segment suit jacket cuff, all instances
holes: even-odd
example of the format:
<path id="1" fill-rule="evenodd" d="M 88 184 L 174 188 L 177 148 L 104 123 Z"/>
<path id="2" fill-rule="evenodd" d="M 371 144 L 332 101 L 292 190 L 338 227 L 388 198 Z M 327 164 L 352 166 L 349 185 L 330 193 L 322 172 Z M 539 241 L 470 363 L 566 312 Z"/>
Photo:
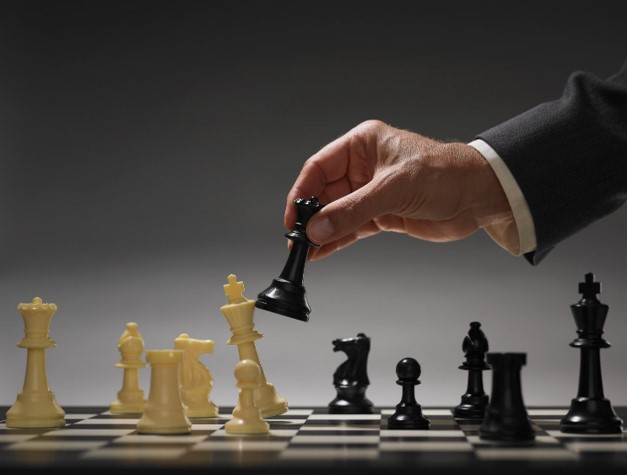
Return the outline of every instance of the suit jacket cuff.
<path id="1" fill-rule="evenodd" d="M 524 196 L 516 180 L 505 163 L 495 150 L 484 141 L 480 139 L 476 139 L 468 144 L 476 149 L 489 163 L 504 191 L 510 205 L 518 231 L 520 250 L 516 255 L 526 254 L 535 250 L 536 246 L 536 240 L 534 224 L 530 211 Z"/>
<path id="2" fill-rule="evenodd" d="M 504 161 L 523 193 L 533 217 L 536 237 L 536 251 L 525 255 L 533 263 L 538 264 L 555 245 L 621 206 L 627 197 L 627 61 L 619 73 L 605 80 L 586 72 L 577 72 L 572 74 L 560 99 L 542 104 L 493 128 L 482 133 L 477 137 L 489 144 Z"/>

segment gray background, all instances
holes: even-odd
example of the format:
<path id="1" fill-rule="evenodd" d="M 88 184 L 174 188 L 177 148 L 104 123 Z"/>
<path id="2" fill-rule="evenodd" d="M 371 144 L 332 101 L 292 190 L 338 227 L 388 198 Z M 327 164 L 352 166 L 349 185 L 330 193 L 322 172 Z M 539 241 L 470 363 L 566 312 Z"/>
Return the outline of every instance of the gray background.
<path id="1" fill-rule="evenodd" d="M 287 256 L 282 219 L 285 196 L 305 160 L 325 144 L 362 121 L 374 118 L 439 139 L 468 141 L 482 131 L 541 102 L 559 97 L 570 72 L 583 69 L 605 77 L 615 73 L 625 59 L 624 2 L 595 2 L 593 8 L 576 7 L 574 2 L 313 2 L 2 2 L 0 82 L 0 404 L 11 404 L 22 387 L 26 352 L 15 347 L 24 330 L 16 306 L 37 296 L 59 305 L 50 332 L 58 347 L 47 352 L 49 382 L 60 404 L 108 404 L 122 385 L 116 343 L 127 321 L 137 321 L 148 348 L 169 348 L 181 332 L 216 342 L 214 354 L 202 357 L 215 376 L 214 401 L 223 407 L 236 403 L 233 373 L 237 350 L 225 344 L 231 333 L 219 307 L 225 303 L 222 286 L 231 272 L 244 281 L 251 299 L 278 275 Z M 567 345 L 576 335 L 569 305 L 578 301 L 577 285 L 590 270 L 603 284 L 602 300 L 611 306 L 605 333 L 614 346 L 602 354 L 606 395 L 616 404 L 627 404 L 627 253 L 627 209 L 623 208 L 562 243 L 536 268 L 498 248 L 483 232 L 452 244 L 433 244 L 398 235 L 382 235 L 361 242 L 329 258 L 306 265 L 305 283 L 313 312 L 307 324 L 258 310 L 255 325 L 265 336 L 257 345 L 268 378 L 292 405 L 327 404 L 334 396 L 332 374 L 345 357 L 331 351 L 331 340 L 363 332 L 372 338 L 369 397 L 378 405 L 396 404 L 400 396 L 394 369 L 399 358 L 415 356 L 424 368 L 416 399 L 424 405 L 455 405 L 465 389 L 466 374 L 456 368 L 464 360 L 460 345 L 472 320 L 482 321 L 493 351 L 528 352 L 528 363 L 522 374 L 526 404 L 567 404 L 577 391 L 578 353 Z M 149 369 L 141 373 L 142 386 L 148 393 Z"/>

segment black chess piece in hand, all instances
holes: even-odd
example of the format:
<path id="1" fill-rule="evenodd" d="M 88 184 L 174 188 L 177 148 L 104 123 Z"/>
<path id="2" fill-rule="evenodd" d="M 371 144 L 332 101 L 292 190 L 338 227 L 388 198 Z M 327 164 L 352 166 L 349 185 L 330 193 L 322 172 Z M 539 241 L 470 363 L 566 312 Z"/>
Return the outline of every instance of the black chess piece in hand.
<path id="1" fill-rule="evenodd" d="M 576 304 L 570 305 L 577 327 L 578 338 L 573 341 L 570 346 L 581 350 L 580 364 L 579 387 L 577 397 L 572 400 L 569 411 L 561 421 L 561 431 L 568 433 L 601 434 L 622 432 L 622 421 L 615 413 L 609 400 L 604 397 L 600 358 L 600 349 L 612 346 L 602 337 L 603 329 L 609 306 L 598 301 L 597 294 L 601 292 L 600 282 L 594 282 L 594 276 L 591 272 L 585 275 L 585 282 L 579 284 L 579 291 L 582 295 L 582 299 Z"/>
<path id="2" fill-rule="evenodd" d="M 481 329 L 481 323 L 477 322 L 471 322 L 468 334 L 463 341 L 462 348 L 465 354 L 465 361 L 459 368 L 468 372 L 467 392 L 461 397 L 461 403 L 454 408 L 453 415 L 457 418 L 461 418 L 478 420 L 483 419 L 489 400 L 488 396 L 484 393 L 482 372 L 491 368 L 484 359 L 489 349 L 488 341 L 484 333 Z"/>
<path id="3" fill-rule="evenodd" d="M 306 227 L 311 217 L 323 207 L 315 196 L 306 200 L 298 197 L 294 202 L 297 207 L 297 218 L 295 229 L 284 236 L 294 242 L 282 272 L 279 277 L 273 280 L 270 286 L 258 295 L 255 307 L 306 322 L 308 321 L 311 309 L 307 300 L 305 288 L 303 284 L 304 268 L 310 246 L 317 246 L 306 236 Z"/>
<path id="4" fill-rule="evenodd" d="M 421 406 L 416 402 L 414 392 L 416 385 L 420 384 L 419 378 L 421 373 L 421 369 L 419 364 L 415 359 L 407 357 L 401 360 L 396 367 L 396 371 L 398 379 L 397 384 L 401 385 L 403 389 L 400 403 L 396 405 L 396 410 L 394 414 L 388 418 L 387 423 L 388 429 L 396 430 L 399 429 L 429 429 L 430 425 L 430 420 L 424 417 Z"/>

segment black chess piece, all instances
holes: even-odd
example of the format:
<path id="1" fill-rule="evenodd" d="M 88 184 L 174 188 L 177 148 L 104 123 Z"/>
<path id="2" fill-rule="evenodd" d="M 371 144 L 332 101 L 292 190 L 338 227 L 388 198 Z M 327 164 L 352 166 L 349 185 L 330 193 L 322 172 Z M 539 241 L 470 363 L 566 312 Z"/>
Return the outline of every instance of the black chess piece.
<path id="1" fill-rule="evenodd" d="M 468 380 L 466 394 L 462 395 L 460 404 L 454 408 L 453 412 L 454 418 L 461 418 L 479 420 L 483 419 L 489 401 L 489 397 L 484 393 L 482 372 L 491 368 L 485 361 L 485 356 L 489 349 L 488 341 L 484 333 L 481 329 L 481 322 L 471 322 L 468 334 L 463 341 L 462 347 L 466 360 L 459 368 L 468 372 Z"/>
<path id="2" fill-rule="evenodd" d="M 535 437 L 523 400 L 520 375 L 522 366 L 526 364 L 526 353 L 489 353 L 486 358 L 492 369 L 493 375 L 492 392 L 479 433 L 480 439 L 513 442 L 533 441 Z"/>
<path id="3" fill-rule="evenodd" d="M 414 391 L 416 385 L 420 384 L 419 378 L 421 373 L 421 369 L 419 363 L 413 358 L 408 357 L 400 360 L 396 367 L 396 373 L 398 378 L 397 383 L 403 387 L 401 401 L 397 404 L 395 413 L 388 418 L 387 423 L 388 429 L 396 430 L 399 429 L 420 429 L 422 430 L 430 428 L 430 420 L 424 417 L 421 406 L 416 402 Z"/>
<path id="4" fill-rule="evenodd" d="M 579 293 L 583 295 L 578 303 L 571 305 L 571 309 L 577 326 L 578 337 L 569 346 L 580 349 L 580 363 L 579 386 L 577 396 L 571 403 L 569 411 L 561 420 L 560 426 L 562 432 L 571 433 L 596 434 L 622 433 L 622 421 L 615 413 L 609 400 L 604 397 L 600 358 L 600 348 L 608 348 L 612 345 L 602 338 L 603 328 L 609 308 L 609 306 L 600 302 L 596 296 L 601 292 L 600 282 L 594 282 L 594 276 L 591 272 L 585 276 L 585 282 L 579 284 Z"/>
<path id="5" fill-rule="evenodd" d="M 294 202 L 297 207 L 297 218 L 294 230 L 284 235 L 294 242 L 283 269 L 279 277 L 273 280 L 270 286 L 258 295 L 255 307 L 306 322 L 308 321 L 311 309 L 306 298 L 306 291 L 303 284 L 304 268 L 310 246 L 317 246 L 306 236 L 306 227 L 311 217 L 323 207 L 315 196 L 306 200 L 298 197 Z"/>
<path id="6" fill-rule="evenodd" d="M 364 395 L 369 384 L 369 379 L 367 375 L 367 363 L 370 347 L 370 338 L 361 332 L 356 337 L 337 339 L 332 342 L 334 351 L 343 351 L 349 358 L 337 368 L 333 376 L 333 382 L 337 393 L 336 398 L 329 403 L 328 407 L 331 414 L 374 414 L 373 403 Z"/>

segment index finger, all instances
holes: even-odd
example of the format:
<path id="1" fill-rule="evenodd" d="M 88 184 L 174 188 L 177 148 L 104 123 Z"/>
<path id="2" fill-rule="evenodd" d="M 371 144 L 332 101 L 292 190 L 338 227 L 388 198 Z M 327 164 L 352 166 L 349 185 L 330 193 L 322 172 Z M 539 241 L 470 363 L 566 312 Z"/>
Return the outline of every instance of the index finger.
<path id="1" fill-rule="evenodd" d="M 291 230 L 296 220 L 296 210 L 293 203 L 296 198 L 308 198 L 312 196 L 318 197 L 322 195 L 327 185 L 340 179 L 347 174 L 349 159 L 349 142 L 345 134 L 324 147 L 306 161 L 287 196 L 284 218 L 284 225 Z"/>

